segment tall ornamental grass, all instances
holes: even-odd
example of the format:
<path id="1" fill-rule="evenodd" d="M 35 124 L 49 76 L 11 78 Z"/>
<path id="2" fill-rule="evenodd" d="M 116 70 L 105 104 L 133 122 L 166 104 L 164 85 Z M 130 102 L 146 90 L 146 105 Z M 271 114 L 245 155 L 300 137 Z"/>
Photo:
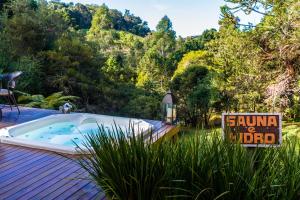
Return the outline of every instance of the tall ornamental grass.
<path id="1" fill-rule="evenodd" d="M 300 169 L 299 142 L 295 140 L 287 141 L 279 148 L 246 148 L 223 141 L 216 133 L 208 133 L 201 131 L 193 137 L 182 138 L 175 142 L 165 141 L 153 144 L 144 141 L 143 136 L 133 135 L 129 137 L 121 130 L 116 128 L 108 133 L 104 128 L 100 127 L 99 134 L 88 134 L 85 146 L 91 155 L 84 154 L 78 162 L 88 171 L 91 177 L 105 192 L 107 197 L 111 199 L 145 200 L 164 199 L 247 199 L 300 199 Z"/>

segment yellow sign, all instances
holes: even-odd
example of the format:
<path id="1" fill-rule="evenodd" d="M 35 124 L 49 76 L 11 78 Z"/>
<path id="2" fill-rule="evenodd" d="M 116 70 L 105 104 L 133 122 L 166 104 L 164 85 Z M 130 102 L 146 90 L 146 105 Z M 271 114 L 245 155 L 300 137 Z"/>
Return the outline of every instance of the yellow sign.
<path id="1" fill-rule="evenodd" d="M 273 146 L 279 146 L 282 141 L 282 129 L 281 114 L 275 113 L 222 113 L 222 120 L 223 138 L 235 143 L 239 142 L 239 143 L 249 147 L 255 147 L 260 146 L 258 147 Z"/>

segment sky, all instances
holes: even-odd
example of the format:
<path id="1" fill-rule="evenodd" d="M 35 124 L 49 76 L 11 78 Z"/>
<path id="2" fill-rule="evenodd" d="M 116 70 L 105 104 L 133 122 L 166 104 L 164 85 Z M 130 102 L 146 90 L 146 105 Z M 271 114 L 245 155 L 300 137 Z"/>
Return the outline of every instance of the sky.
<path id="1" fill-rule="evenodd" d="M 220 6 L 225 5 L 224 0 L 61 0 L 64 2 L 70 2 L 86 4 L 98 4 L 100 5 L 104 3 L 110 8 L 117 9 L 123 12 L 127 9 L 135 15 L 140 17 L 147 22 L 151 30 L 155 30 L 156 25 L 163 16 L 166 15 L 172 20 L 173 28 L 176 32 L 178 36 L 186 37 L 187 36 L 199 35 L 205 30 L 210 28 L 214 28 L 218 29 L 218 21 L 220 18 Z M 241 23 L 246 23 L 250 22 L 254 24 L 258 23 L 260 20 L 260 16 L 254 14 L 247 16 L 242 13 L 237 13 L 241 19 Z"/>

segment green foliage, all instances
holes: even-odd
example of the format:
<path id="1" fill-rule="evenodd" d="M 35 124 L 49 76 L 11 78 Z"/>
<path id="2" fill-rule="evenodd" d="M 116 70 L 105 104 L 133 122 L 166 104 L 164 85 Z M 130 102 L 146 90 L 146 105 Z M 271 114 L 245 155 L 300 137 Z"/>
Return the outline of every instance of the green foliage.
<path id="1" fill-rule="evenodd" d="M 42 95 L 34 95 L 24 94 L 18 97 L 18 102 L 23 105 L 28 107 L 32 107 L 50 109 L 57 109 L 65 103 L 69 102 L 75 106 L 74 102 L 79 98 L 75 96 L 64 96 L 62 92 L 56 92 L 58 93 L 54 93 L 47 97 L 45 97 Z"/>
<path id="2" fill-rule="evenodd" d="M 13 60 L 13 56 L 12 56 L 11 52 L 13 48 L 10 43 L 8 36 L 9 36 L 8 34 L 2 31 L 1 33 L 0 31 L 0 61 L 1 71 L 5 71 L 9 70 L 9 63 Z"/>
<path id="3" fill-rule="evenodd" d="M 234 26 L 224 25 L 220 27 L 217 39 L 213 40 L 207 44 L 209 55 L 213 55 L 211 65 L 216 73 L 214 79 L 214 84 L 219 90 L 221 100 L 220 103 L 221 110 L 232 111 L 230 110 L 239 111 L 256 111 L 257 107 L 257 104 L 261 103 L 261 98 L 260 94 L 263 94 L 264 84 L 268 81 L 267 77 L 259 73 L 259 61 L 258 57 L 259 53 L 258 47 L 252 39 L 252 33 L 248 32 L 242 32 Z"/>
<path id="4" fill-rule="evenodd" d="M 191 52 L 189 51 L 194 51 L 206 49 L 205 45 L 210 41 L 215 39 L 216 37 L 217 31 L 214 29 L 208 29 L 210 30 L 205 30 L 201 35 L 197 36 L 192 36 L 185 38 L 178 37 L 180 38 L 177 41 L 177 49 L 173 56 L 173 60 L 176 62 L 179 62 L 185 54 Z"/>
<path id="5" fill-rule="evenodd" d="M 298 123 L 284 123 L 283 126 L 282 133 L 284 138 L 288 138 L 298 140 L 298 139 L 300 136 L 300 124 Z"/>
<path id="6" fill-rule="evenodd" d="M 190 124 L 194 125 L 200 124 L 208 126 L 209 111 L 212 106 L 212 103 L 214 99 L 214 90 L 215 90 L 212 86 L 210 81 L 211 75 L 207 67 L 196 65 L 191 65 L 183 72 L 179 73 L 173 78 L 171 87 L 174 94 L 177 100 L 177 108 L 182 117 L 182 119 L 186 124 Z"/>
<path id="7" fill-rule="evenodd" d="M 113 23 L 112 18 L 109 14 L 109 9 L 106 5 L 102 5 L 96 12 L 93 18 L 92 23 L 91 31 L 96 33 L 97 29 L 101 30 L 102 29 L 113 29 L 114 24 Z"/>
<path id="8" fill-rule="evenodd" d="M 35 57 L 23 56 L 24 57 L 20 57 L 19 62 L 14 63 L 13 69 L 17 71 L 23 71 L 22 78 L 19 79 L 17 84 L 18 90 L 25 91 L 29 93 L 33 94 L 37 93 L 42 90 L 42 87 L 44 79 L 43 80 L 44 75 L 42 69 L 42 67 L 40 61 L 36 58 Z"/>
<path id="9" fill-rule="evenodd" d="M 173 73 L 175 66 L 172 61 L 173 53 L 176 47 L 175 32 L 172 31 L 172 28 L 168 22 L 167 23 L 168 27 L 163 31 L 158 31 L 153 33 L 145 38 L 145 52 L 139 63 L 138 72 L 137 86 L 142 87 L 159 92 L 165 92 L 168 87 L 170 79 Z M 170 21 L 164 18 L 158 23 L 162 23 L 162 27 L 165 20 Z"/>
<path id="10" fill-rule="evenodd" d="M 98 83 L 102 75 L 96 64 L 100 64 L 104 62 L 102 58 L 95 55 L 93 49 L 88 45 L 82 45 L 86 42 L 79 36 L 70 34 L 71 35 L 66 35 L 58 39 L 55 44 L 55 49 L 50 51 L 43 52 L 41 56 L 44 66 L 47 66 L 47 68 L 43 69 L 47 75 L 45 78 L 47 88 L 54 92 L 57 89 L 62 91 L 66 94 L 74 94 L 82 97 L 83 103 L 88 103 L 90 96 L 95 92 L 96 88 L 96 83 Z"/>
<path id="11" fill-rule="evenodd" d="M 71 3 L 67 4 L 62 2 L 54 1 L 50 1 L 48 7 L 63 16 L 66 22 L 72 27 L 76 29 L 89 29 L 91 25 L 92 17 L 92 9 L 87 6 L 79 3 L 75 4 L 75 5 Z"/>
<path id="12" fill-rule="evenodd" d="M 159 22 L 156 27 L 156 29 L 158 33 L 162 33 L 170 35 L 171 37 L 175 37 L 176 36 L 176 32 L 173 29 L 172 23 L 170 19 L 165 15 Z"/>
<path id="13" fill-rule="evenodd" d="M 83 157 L 80 161 L 81 166 L 88 171 L 93 179 L 105 192 L 111 199 L 159 199 L 163 197 L 159 188 L 162 185 L 166 171 L 162 168 L 164 164 L 163 159 L 166 152 L 161 148 L 158 147 L 154 148 L 148 144 L 145 144 L 141 137 L 133 136 L 127 140 L 126 135 L 129 134 L 116 127 L 107 134 L 105 127 L 101 126 L 99 128 L 99 134 L 91 134 L 87 137 L 87 141 L 86 145 L 91 156 Z"/>
<path id="14" fill-rule="evenodd" d="M 108 30 L 112 29 L 120 31 L 126 31 L 136 35 L 142 36 L 146 36 L 150 31 L 150 30 L 147 25 L 147 22 L 142 21 L 139 17 L 137 17 L 130 13 L 129 9 L 125 11 L 124 16 L 120 11 L 113 9 L 109 9 L 104 3 L 103 5 L 99 7 L 94 15 L 92 22 L 92 25 L 90 30 L 90 34 L 94 34 L 100 31 L 101 30 Z"/>
<path id="15" fill-rule="evenodd" d="M 2 0 L 0 3 L 0 11 L 1 13 L 3 9 L 6 3 L 7 3 L 11 0 Z"/>
<path id="16" fill-rule="evenodd" d="M 1 71 L 5 72 L 20 70 L 24 72 L 18 83 L 18 89 L 33 94 L 40 94 L 44 96 L 48 96 L 57 91 L 62 91 L 66 95 L 81 96 L 80 106 L 87 112 L 98 112 L 116 115 L 121 115 L 160 119 L 160 103 L 164 92 L 168 89 L 178 63 L 183 55 L 192 49 L 196 50 L 204 48 L 204 44 L 214 38 L 214 30 L 208 31 L 202 36 L 187 39 L 182 42 L 177 41 L 170 19 L 165 15 L 157 25 L 157 31 L 150 33 L 147 23 L 126 10 L 124 14 L 117 10 L 109 9 L 106 5 L 98 6 L 67 3 L 55 1 L 49 2 L 43 1 L 17 0 L 6 4 L 5 12 L 1 15 L 0 48 L 0 57 Z M 38 95 L 36 99 L 42 99 Z"/>
<path id="17" fill-rule="evenodd" d="M 125 10 L 125 12 L 123 16 L 124 18 L 125 24 L 125 28 L 124 26 L 123 30 L 127 31 L 136 35 L 142 36 L 143 37 L 150 33 L 150 29 L 148 26 L 147 22 L 144 21 L 139 17 L 134 16 L 129 10 Z"/>
<path id="18" fill-rule="evenodd" d="M 255 106 L 249 109 L 250 105 L 259 104 L 259 107 L 263 107 L 268 110 L 291 113 L 290 109 L 294 110 L 294 96 L 300 88 L 296 83 L 299 79 L 299 75 L 298 71 L 299 67 L 299 53 L 297 53 L 299 48 L 299 17 L 298 13 L 299 9 L 299 4 L 297 0 L 281 1 L 239 1 L 228 1 L 236 4 L 233 8 L 226 7 L 226 14 L 221 22 L 228 21 L 230 14 L 233 18 L 233 13 L 238 10 L 242 10 L 246 13 L 256 12 L 263 15 L 262 21 L 255 27 L 246 27 L 244 32 L 239 32 L 237 36 L 241 38 L 238 43 L 230 41 L 229 46 L 234 46 L 237 44 L 249 44 L 243 49 L 247 49 L 249 57 L 243 58 L 242 63 L 255 61 L 247 68 L 259 72 L 255 79 L 252 78 L 245 82 L 252 88 L 243 87 L 243 90 L 252 93 L 250 102 L 248 100 L 244 109 L 251 110 L 256 110 Z M 235 26 L 230 26 L 229 23 L 224 23 L 223 28 L 219 30 L 229 30 L 235 27 L 244 27 L 236 21 Z M 234 53 L 229 53 L 229 55 L 239 55 L 236 51 L 237 47 Z M 238 92 L 239 94 L 238 98 L 241 100 L 242 92 Z M 254 91 L 253 88 L 259 88 L 263 91 L 258 90 Z M 237 52 L 244 52 L 239 49 Z M 236 58 L 231 61 L 239 60 Z M 256 84 L 260 82 L 265 84 Z M 252 104 L 253 98 L 255 100 Z"/>
<path id="19" fill-rule="evenodd" d="M 129 100 L 129 101 L 122 110 L 123 110 L 123 112 L 130 116 L 141 118 L 152 119 L 160 119 L 161 117 L 161 99 L 159 95 L 149 94 L 149 92 L 146 96 L 145 93 L 137 93 L 133 98 Z"/>
<path id="20" fill-rule="evenodd" d="M 173 77 L 175 77 L 183 73 L 189 66 L 196 65 L 208 66 L 212 63 L 209 63 L 209 60 L 212 59 L 208 52 L 201 50 L 197 51 L 191 51 L 184 55 L 180 61 L 177 66 L 177 68 L 174 73 Z"/>
<path id="21" fill-rule="evenodd" d="M 224 141 L 215 133 L 207 133 L 203 131 L 196 131 L 195 135 L 183 138 L 176 142 L 163 141 L 157 144 L 151 144 L 144 142 L 143 137 L 136 135 L 127 138 L 126 134 L 116 127 L 114 131 L 107 133 L 104 127 L 100 126 L 99 133 L 94 133 L 87 136 L 86 147 L 90 155 L 82 155 L 79 163 L 88 171 L 92 178 L 105 192 L 110 199 L 164 199 L 168 198 L 211 199 L 282 199 L 299 199 L 299 183 L 300 179 L 299 170 L 300 161 L 298 147 L 300 143 L 294 140 L 289 140 L 280 148 L 264 148 L 248 149 L 236 144 L 231 144 Z"/>
<path id="22" fill-rule="evenodd" d="M 11 2 L 8 6 L 6 13 L 2 16 L 3 32 L 9 35 L 9 41 L 12 45 L 14 49 L 13 55 L 19 56 L 26 55 L 35 54 L 39 51 L 49 49 L 53 44 L 56 38 L 66 29 L 66 25 L 64 21 L 61 16 L 54 12 L 49 9 L 46 2 L 40 0 L 38 4 L 33 4 L 31 0 L 17 0 Z"/>
<path id="23" fill-rule="evenodd" d="M 91 25 L 92 15 L 91 11 L 84 5 L 82 4 L 77 4 L 71 9 L 70 16 L 72 20 L 72 25 L 77 29 L 89 29 Z"/>
<path id="24" fill-rule="evenodd" d="M 186 123 L 202 123 L 206 124 L 211 115 L 223 112 L 282 112 L 285 118 L 292 121 L 299 118 L 299 63 L 300 53 L 299 4 L 297 0 L 280 1 L 258 0 L 260 1 L 226 0 L 230 4 L 221 7 L 220 30 L 211 29 L 204 31 L 201 35 L 184 38 L 177 37 L 171 21 L 167 16 L 163 16 L 154 31 L 150 31 L 147 23 L 127 10 L 123 13 L 117 10 L 102 6 L 67 3 L 56 1 L 16 0 L 12 1 L 1 1 L 0 8 L 0 72 L 10 72 L 14 70 L 20 70 L 24 72 L 17 85 L 19 90 L 32 94 L 48 96 L 57 91 L 63 91 L 65 95 L 80 96 L 80 106 L 84 111 L 117 115 L 129 115 L 159 119 L 159 102 L 167 90 L 177 85 L 175 92 L 178 99 L 179 117 Z M 250 24 L 241 24 L 236 14 L 242 11 L 246 14 L 254 12 L 262 14 L 262 21 L 254 26 Z M 192 80 L 190 66 L 205 66 L 210 74 L 199 83 Z M 174 85 L 174 79 L 181 83 Z M 182 76 L 187 73 L 187 79 Z"/>

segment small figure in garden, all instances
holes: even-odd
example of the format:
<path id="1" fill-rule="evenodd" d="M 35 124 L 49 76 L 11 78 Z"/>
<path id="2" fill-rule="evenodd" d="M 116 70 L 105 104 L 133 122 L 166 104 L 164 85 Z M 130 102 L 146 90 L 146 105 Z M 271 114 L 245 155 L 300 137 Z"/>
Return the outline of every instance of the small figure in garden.
<path id="1" fill-rule="evenodd" d="M 65 114 L 69 114 L 70 113 L 72 109 L 72 105 L 69 103 L 65 103 L 64 105 L 59 107 L 59 111 Z"/>

